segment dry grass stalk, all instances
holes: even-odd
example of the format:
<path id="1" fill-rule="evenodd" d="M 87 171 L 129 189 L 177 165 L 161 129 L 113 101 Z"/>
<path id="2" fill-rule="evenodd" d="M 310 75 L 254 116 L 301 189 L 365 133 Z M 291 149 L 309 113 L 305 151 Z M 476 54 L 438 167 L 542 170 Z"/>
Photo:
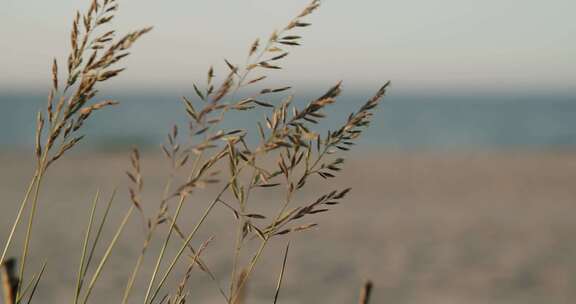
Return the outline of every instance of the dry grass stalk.
<path id="1" fill-rule="evenodd" d="M 16 260 L 12 258 L 7 260 L 2 264 L 0 266 L 0 280 L 2 288 L 4 302 L 2 303 L 11 304 L 16 303 L 16 293 L 19 282 L 16 273 Z"/>
<path id="2" fill-rule="evenodd" d="M 232 303 L 235 304 L 242 304 L 246 303 L 247 292 L 248 286 L 245 284 L 241 285 L 239 285 L 235 286 L 235 290 L 237 290 L 238 296 L 234 299 Z M 243 269 L 238 275 L 238 279 L 235 281 L 238 283 L 244 281 L 247 274 L 247 270 Z"/>
<path id="3" fill-rule="evenodd" d="M 238 291 L 247 281 L 268 241 L 274 237 L 315 227 L 317 223 L 307 223 L 284 227 L 305 217 L 328 211 L 330 206 L 336 205 L 351 189 L 333 191 L 307 205 L 287 210 L 295 192 L 305 186 L 307 180 L 314 175 L 332 179 L 341 168 L 343 157 L 325 161 L 326 157 L 335 154 L 337 150 L 348 151 L 362 131 L 369 123 L 373 110 L 382 98 L 388 85 L 387 83 L 355 113 L 351 114 L 343 126 L 331 132 L 324 139 L 312 130 L 310 124 L 316 124 L 324 115 L 321 110 L 335 102 L 341 91 L 340 82 L 302 109 L 291 106 L 291 97 L 286 98 L 279 107 L 261 99 L 267 94 L 283 92 L 291 88 L 287 86 L 271 89 L 265 88 L 253 96 L 235 99 L 239 89 L 266 79 L 265 75 L 257 77 L 254 81 L 244 81 L 251 72 L 258 69 L 278 69 L 279 65 L 270 64 L 289 55 L 285 52 L 266 60 L 260 59 L 267 54 L 282 51 L 279 47 L 299 45 L 300 36 L 284 35 L 286 31 L 309 25 L 300 20 L 318 7 L 319 1 L 314 1 L 281 31 L 272 33 L 263 49 L 258 39 L 251 45 L 248 58 L 256 58 L 244 68 L 225 61 L 228 72 L 220 85 L 214 85 L 215 72 L 211 66 L 207 74 L 206 89 L 202 90 L 197 85 L 193 86 L 197 96 L 202 102 L 199 107 L 189 98 L 183 98 L 187 113 L 190 118 L 190 129 L 191 137 L 203 135 L 205 139 L 182 150 L 181 158 L 185 164 L 188 159 L 203 155 L 213 149 L 220 148 L 200 167 L 199 171 L 177 189 L 174 195 L 180 197 L 179 206 L 187 195 L 194 189 L 213 182 L 199 182 L 199 177 L 225 158 L 228 163 L 229 177 L 223 191 L 229 191 L 239 206 L 224 202 L 221 192 L 206 211 L 194 230 L 187 238 L 161 281 L 163 282 L 215 203 L 222 203 L 233 212 L 237 221 L 237 240 L 234 246 L 234 252 L 229 301 L 233 303 L 239 296 Z M 266 118 L 264 123 L 259 125 L 261 142 L 251 149 L 244 139 L 246 132 L 240 130 L 226 131 L 217 129 L 225 114 L 231 110 L 251 110 L 257 108 L 272 108 L 272 114 Z M 276 216 L 268 216 L 255 212 L 249 212 L 247 208 L 249 193 L 256 188 L 273 188 L 283 184 L 285 188 L 285 200 Z M 246 267 L 246 276 L 240 278 L 236 273 L 240 265 L 240 257 L 244 242 L 249 234 L 254 234 L 262 240 L 261 246 Z M 169 146 L 162 147 L 166 155 L 174 165 L 178 145 L 174 144 L 174 136 L 169 136 Z M 273 155 L 277 157 L 277 168 L 271 170 L 262 168 L 256 164 Z M 178 206 L 172 219 L 173 223 L 157 262 L 158 266 L 178 219 L 180 210 Z M 149 297 L 152 284 L 159 269 L 156 267 L 150 283 L 147 298 L 152 302 L 159 290 Z M 250 184 L 241 185 L 240 176 L 251 170 Z M 253 221 L 274 218 L 272 222 L 263 226 Z"/>
<path id="4" fill-rule="evenodd" d="M 189 294 L 186 290 L 186 286 L 191 278 L 192 271 L 194 266 L 198 264 L 198 260 L 200 256 L 210 243 L 214 239 L 211 237 L 203 243 L 195 254 L 191 257 L 191 261 L 178 287 L 174 296 L 168 298 L 167 302 L 171 304 L 184 304 L 186 301 L 186 299 Z"/>
<path id="5" fill-rule="evenodd" d="M 132 203 L 89 279 L 87 275 L 113 200 L 108 203 L 91 245 L 89 245 L 98 199 L 96 194 L 87 224 L 80 261 L 74 303 L 87 302 L 126 224 L 135 210 L 143 221 L 144 236 L 139 255 L 126 283 L 121 303 L 128 303 L 150 247 L 161 225 L 168 224 L 168 233 L 160 238 L 162 245 L 155 255 L 153 269 L 144 296 L 144 303 L 185 303 L 190 293 L 187 286 L 196 265 L 216 283 L 220 293 L 228 304 L 238 304 L 244 301 L 248 282 L 267 246 L 271 241 L 296 232 L 306 231 L 318 226 L 317 215 L 328 212 L 346 197 L 351 188 L 336 189 L 309 201 L 298 201 L 294 198 L 312 178 L 332 179 L 342 170 L 344 159 L 340 154 L 350 150 L 372 119 L 373 112 L 385 94 L 389 84 L 385 84 L 339 127 L 323 136 L 314 127 L 325 117 L 324 109 L 336 102 L 342 90 L 340 82 L 302 108 L 294 106 L 292 95 L 288 95 L 279 104 L 269 101 L 273 95 L 284 94 L 291 90 L 291 86 L 264 87 L 249 96 L 239 96 L 242 89 L 263 84 L 271 71 L 280 70 L 292 47 L 301 45 L 302 39 L 298 30 L 311 25 L 305 19 L 320 6 L 319 0 L 313 0 L 282 29 L 274 32 L 266 39 L 257 39 L 249 46 L 246 64 L 240 66 L 225 59 L 226 70 L 218 80 L 213 66 L 208 69 L 205 86 L 192 85 L 197 98 L 182 97 L 188 121 L 188 135 L 183 139 L 178 127 L 172 128 L 162 149 L 168 163 L 169 174 L 156 210 L 151 213 L 144 209 L 143 178 L 140 153 L 134 148 L 130 156 L 131 168 L 126 172 L 130 181 L 129 194 Z M 85 138 L 80 133 L 85 122 L 97 111 L 118 104 L 113 100 L 96 101 L 97 85 L 115 77 L 125 70 L 116 65 L 129 55 L 128 48 L 152 28 L 145 28 L 115 39 L 115 31 L 101 29 L 114 18 L 117 5 L 115 0 L 93 0 L 85 14 L 76 13 L 70 38 L 71 48 L 66 67 L 67 75 L 62 82 L 58 62 L 54 60 L 52 66 L 52 86 L 45 111 L 38 113 L 35 143 L 37 168 L 23 200 L 0 260 L 4 261 L 16 228 L 31 196 L 32 203 L 24 245 L 19 277 L 23 277 L 42 179 L 50 166 Z M 216 204 L 222 204 L 234 214 L 232 225 L 236 225 L 236 239 L 232 247 L 232 264 L 228 293 L 220 286 L 220 281 L 201 257 L 211 238 L 195 250 L 192 241 Z M 184 202 L 198 190 L 220 183 L 221 189 L 204 211 L 190 233 L 183 231 L 178 223 Z M 265 118 L 257 124 L 259 140 L 255 145 L 246 141 L 249 131 L 238 129 L 227 130 L 219 127 L 228 112 L 265 110 Z M 275 191 L 279 193 L 277 212 L 267 214 L 251 204 L 251 194 L 256 191 Z M 183 277 L 175 288 L 166 285 L 167 280 L 184 256 L 189 257 Z M 285 272 L 288 250 L 287 245 L 274 298 L 276 304 Z M 167 261 L 167 253 L 175 233 L 179 238 L 177 254 Z M 255 239 L 260 243 L 255 251 L 250 251 L 246 243 Z M 33 286 L 30 300 L 43 273 L 43 267 L 39 276 L 27 286 Z M 21 284 L 17 284 L 16 299 L 22 299 L 28 288 L 20 294 Z M 176 177 L 183 174 L 187 177 L 177 185 Z M 366 303 L 372 286 L 366 285 Z M 219 172 L 224 165 L 228 170 Z"/>
<path id="6" fill-rule="evenodd" d="M 369 304 L 372 291 L 373 287 L 373 283 L 370 281 L 366 281 L 360 292 L 359 304 Z"/>
<path id="7" fill-rule="evenodd" d="M 7 252 L 11 245 L 16 228 L 19 224 L 31 194 L 32 200 L 22 253 L 19 274 L 23 284 L 32 231 L 42 180 L 48 168 L 68 151 L 77 145 L 85 136 L 78 134 L 84 123 L 94 111 L 116 104 L 116 101 L 108 101 L 92 102 L 97 94 L 97 84 L 108 80 L 118 75 L 124 69 L 115 67 L 125 57 L 129 54 L 128 49 L 143 35 L 152 29 L 146 28 L 130 33 L 117 40 L 114 39 L 114 31 L 100 31 L 114 18 L 117 5 L 115 0 L 93 0 L 88 10 L 82 15 L 78 12 L 74 19 L 70 37 L 71 49 L 67 63 L 67 76 L 62 89 L 60 85 L 59 72 L 57 61 L 53 61 L 51 73 L 52 87 L 49 93 L 45 114 L 38 112 L 35 153 L 37 161 L 36 169 L 29 186 L 23 199 L 0 258 L 0 264 L 4 262 Z M 22 287 L 19 283 L 18 294 Z"/>

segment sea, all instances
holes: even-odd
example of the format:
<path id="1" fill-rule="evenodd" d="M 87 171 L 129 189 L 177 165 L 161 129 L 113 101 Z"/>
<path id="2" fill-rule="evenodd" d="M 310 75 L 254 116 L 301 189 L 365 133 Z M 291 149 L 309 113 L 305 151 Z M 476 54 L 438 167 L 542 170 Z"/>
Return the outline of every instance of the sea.
<path id="1" fill-rule="evenodd" d="M 521 92 L 501 94 L 482 93 L 434 94 L 398 92 L 387 95 L 375 113 L 372 124 L 366 131 L 359 142 L 362 149 L 414 150 L 438 151 L 469 150 L 561 150 L 576 148 L 576 94 L 530 94 Z M 143 149 L 158 148 L 174 124 L 178 125 L 184 135 L 189 124 L 180 94 L 168 91 L 151 93 L 119 92 L 100 97 L 103 99 L 111 98 L 120 102 L 118 106 L 97 112 L 87 123 L 82 134 L 87 136 L 82 146 L 82 150 L 99 151 L 124 150 L 135 145 Z M 46 94 L 18 92 L 0 92 L 0 149 L 4 151 L 27 149 L 33 145 L 36 112 L 46 107 Z M 369 92 L 345 92 L 337 102 L 325 111 L 328 118 L 318 126 L 311 124 L 311 128 L 321 133 L 336 128 L 346 120 L 347 116 L 370 97 Z M 263 108 L 256 111 L 228 113 L 222 127 L 228 129 L 246 129 L 256 135 L 256 121 L 262 121 L 270 110 Z M 294 95 L 294 102 L 298 107 L 320 95 L 308 92 Z M 278 104 L 282 97 L 271 95 L 261 100 Z M 188 97 L 202 103 L 191 92 Z"/>

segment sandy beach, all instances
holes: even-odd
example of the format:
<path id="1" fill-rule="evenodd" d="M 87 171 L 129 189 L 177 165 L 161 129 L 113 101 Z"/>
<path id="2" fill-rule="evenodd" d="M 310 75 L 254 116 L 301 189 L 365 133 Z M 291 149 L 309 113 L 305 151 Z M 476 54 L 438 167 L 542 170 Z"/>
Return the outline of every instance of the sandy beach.
<path id="1" fill-rule="evenodd" d="M 345 201 L 328 213 L 314 218 L 320 225 L 316 230 L 277 239 L 267 251 L 249 287 L 250 303 L 271 303 L 276 278 L 280 268 L 283 248 L 288 240 L 292 242 L 284 288 L 281 292 L 281 303 L 355 303 L 359 287 L 367 277 L 375 282 L 374 303 L 573 303 L 576 299 L 576 220 L 576 153 L 565 152 L 407 153 L 361 153 L 353 156 L 345 166 L 345 174 L 328 184 L 311 184 L 301 198 L 310 200 L 335 188 L 350 186 L 354 189 Z M 107 230 L 112 231 L 129 205 L 124 171 L 129 167 L 128 154 L 73 154 L 50 171 L 40 201 L 40 215 L 32 245 L 32 270 L 38 269 L 43 257 L 48 259 L 47 275 L 39 290 L 43 303 L 61 303 L 71 299 L 81 245 L 83 227 L 92 195 L 100 187 L 106 199 L 117 185 L 118 195 Z M 124 273 L 131 268 L 143 238 L 141 218 L 134 216 L 106 268 L 104 278 L 97 284 L 93 303 L 106 303 L 120 297 L 127 278 Z M 0 240 L 4 240 L 32 170 L 32 158 L 25 154 L 3 153 L 0 157 Z M 232 214 L 223 207 L 218 207 L 192 243 L 196 246 L 213 234 L 215 238 L 205 254 L 205 260 L 225 286 L 228 281 L 234 230 Z M 166 174 L 165 163 L 159 154 L 148 153 L 143 156 L 145 210 L 150 214 L 158 202 Z M 198 303 L 223 303 L 212 281 L 199 270 L 192 277 L 192 293 Z M 189 231 L 210 199 L 213 189 L 194 194 L 185 207 L 181 223 L 184 230 Z M 279 204 L 277 196 L 264 192 L 254 196 L 253 207 L 260 210 L 275 210 Z M 138 300 L 146 283 L 140 279 L 134 301 Z M 176 246 L 175 242 L 168 255 L 173 256 Z M 149 274 L 149 266 L 142 274 Z"/>

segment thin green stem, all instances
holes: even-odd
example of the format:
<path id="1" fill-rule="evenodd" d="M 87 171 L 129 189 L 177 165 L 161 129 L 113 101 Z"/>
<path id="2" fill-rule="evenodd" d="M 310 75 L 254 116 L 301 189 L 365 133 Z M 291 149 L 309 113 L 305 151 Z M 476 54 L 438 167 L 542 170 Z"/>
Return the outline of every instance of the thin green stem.
<path id="1" fill-rule="evenodd" d="M 283 281 L 285 271 L 287 262 L 288 253 L 290 245 L 290 242 L 288 242 L 286 247 L 282 264 L 281 273 L 280 271 L 279 277 L 278 279 L 273 303 L 276 304 L 279 296 L 279 292 Z"/>
<path id="2" fill-rule="evenodd" d="M 25 241 L 21 257 L 21 261 L 19 274 L 19 278 L 20 282 L 17 289 L 17 298 L 19 296 L 22 284 L 24 281 L 25 268 L 26 266 L 30 243 L 32 230 L 33 225 L 37 208 L 37 204 L 38 200 L 41 183 L 44 175 L 42 167 L 39 168 L 39 173 L 32 202 L 27 229 L 26 232 Z"/>
<path id="3" fill-rule="evenodd" d="M 90 265 L 94 255 L 97 246 L 102 234 L 103 228 L 108 217 L 111 206 L 115 198 L 118 189 L 114 189 L 110 198 L 108 201 L 105 212 L 100 223 L 93 243 L 86 263 L 85 269 L 88 269 Z M 86 272 L 85 270 L 83 279 L 81 280 L 84 280 L 86 276 Z"/>
<path id="4" fill-rule="evenodd" d="M 34 296 L 37 289 L 37 287 L 44 273 L 47 263 L 48 262 L 44 261 L 40 272 L 35 282 L 29 298 L 27 302 L 27 304 L 30 304 Z"/>
<path id="5" fill-rule="evenodd" d="M 238 266 L 240 255 L 242 248 L 242 243 L 243 227 L 246 221 L 244 215 L 246 211 L 246 207 L 249 197 L 251 191 L 253 187 L 252 182 L 257 174 L 257 170 L 253 169 L 249 187 L 247 189 L 245 196 L 242 197 L 242 201 L 240 203 L 240 216 L 238 222 L 234 254 L 230 284 L 230 295 L 234 294 L 234 288 L 237 277 Z"/>
<path id="6" fill-rule="evenodd" d="M 124 293 L 122 301 L 123 304 L 127 303 L 130 293 L 133 287 L 134 282 L 138 272 L 141 267 L 146 249 L 144 249 L 142 253 L 139 256 L 136 263 L 134 270 L 133 270 L 126 287 Z"/>
<path id="7" fill-rule="evenodd" d="M 219 280 L 208 267 L 206 263 L 202 261 L 201 257 L 197 255 L 196 262 L 211 279 L 215 284 L 219 291 L 226 301 L 226 303 L 229 303 L 229 299 L 228 297 L 222 288 Z M 185 241 L 186 237 L 182 232 L 180 229 L 176 229 L 178 236 L 182 239 L 180 240 Z M 193 247 L 189 244 L 188 245 L 189 250 L 190 249 L 191 253 L 191 257 L 195 257 L 197 253 L 196 252 Z M 220 202 L 222 202 L 221 199 Z"/>
<path id="8" fill-rule="evenodd" d="M 156 262 L 153 273 L 149 282 L 145 298 L 143 303 L 147 303 L 153 285 L 156 277 L 158 273 L 160 265 L 165 253 L 166 249 L 171 238 L 172 233 L 173 233 L 176 221 L 179 215 L 184 202 L 186 197 L 185 195 L 180 195 L 180 197 L 177 208 L 175 212 L 174 221 L 172 221 L 168 234 L 165 239 L 159 255 Z M 152 300 L 149 302 L 152 302 L 153 298 Z"/>
<path id="9" fill-rule="evenodd" d="M 95 284 L 99 277 L 104 266 L 108 260 L 112 251 L 124 228 L 135 208 L 133 204 L 124 217 L 112 240 L 109 245 L 96 270 L 92 277 L 87 289 L 86 294 L 82 303 L 86 304 L 90 296 Z"/>
<path id="10" fill-rule="evenodd" d="M 98 190 L 93 200 L 92 208 L 90 213 L 88 226 L 86 231 L 83 243 L 77 280 L 75 296 L 74 297 L 74 304 L 78 303 L 80 293 L 84 275 L 85 270 L 84 265 L 88 247 L 88 243 L 89 239 L 92 229 L 92 224 L 93 226 L 95 212 L 99 198 L 100 190 Z"/>
<path id="11" fill-rule="evenodd" d="M 243 230 L 243 226 L 245 221 L 243 216 L 241 215 L 238 220 L 236 235 L 236 239 L 235 243 L 233 261 L 232 270 L 231 274 L 229 292 L 231 295 L 235 293 L 234 286 L 236 281 L 238 264 L 241 248 L 241 242 Z M 244 214 L 244 212 L 241 207 L 241 214 Z"/>
<path id="12" fill-rule="evenodd" d="M 150 243 L 153 235 L 155 231 L 158 226 L 158 219 L 152 223 L 152 227 L 148 231 L 143 245 L 141 251 L 134 268 L 128 281 L 124 292 L 122 302 L 123 304 L 127 303 L 138 273 L 141 268 L 142 264 L 144 258 Z M 171 188 L 172 183 L 174 178 L 174 173 L 172 173 L 169 178 L 165 185 L 163 192 L 161 205 L 160 210 L 158 215 L 159 217 L 163 207 L 166 202 L 168 194 Z"/>
<path id="13" fill-rule="evenodd" d="M 173 232 L 182 207 L 185 200 L 187 196 L 182 194 L 180 197 L 177 208 L 175 212 L 174 217 L 170 225 L 170 228 L 167 236 L 166 237 L 157 260 L 155 266 L 153 273 L 148 285 L 147 291 L 145 296 L 144 303 L 147 303 L 153 285 L 156 277 L 158 273 L 160 265 Z M 191 180 L 195 173 L 204 153 L 202 151 L 196 158 L 194 162 L 188 179 Z M 150 302 L 154 301 L 152 299 Z"/>
<path id="14" fill-rule="evenodd" d="M 0 259 L 0 266 L 4 263 L 7 251 L 9 250 L 16 228 L 20 222 L 23 212 L 26 206 L 37 179 L 38 171 L 36 170 L 31 180 L 23 199 L 21 203 L 15 220 L 12 226 L 7 240 L 3 250 Z"/>
<path id="15" fill-rule="evenodd" d="M 279 211 L 272 225 L 271 231 L 265 236 L 261 244 L 256 253 L 250 262 L 245 276 L 243 276 L 236 289 L 236 291 L 242 290 L 249 277 L 253 271 L 263 252 L 271 237 L 272 237 L 277 225 L 278 221 L 292 200 L 292 191 L 288 190 L 285 201 L 283 205 Z M 231 303 L 235 303 L 240 293 L 236 292 L 230 296 L 231 300 Z"/>
<path id="16" fill-rule="evenodd" d="M 254 269 L 266 246 L 270 238 L 268 235 L 261 243 L 255 255 L 252 259 L 249 265 L 245 276 L 243 276 L 239 283 L 235 293 L 231 296 L 231 303 L 236 303 L 237 298 L 241 294 L 237 291 L 242 290 L 250 275 Z"/>
<path id="17" fill-rule="evenodd" d="M 199 229 L 200 226 L 202 225 L 213 208 L 219 201 L 220 198 L 225 192 L 231 184 L 227 182 L 227 184 L 220 192 L 217 196 L 205 210 L 201 218 L 194 228 L 192 232 L 188 236 L 182 245 L 176 256 L 175 256 L 167 270 L 162 278 L 149 302 L 152 303 L 156 297 L 163 286 L 168 276 L 171 272 L 186 248 Z M 175 218 L 173 222 L 175 224 Z"/>
<path id="18" fill-rule="evenodd" d="M 16 299 L 16 302 L 14 303 L 21 303 L 21 302 L 24 297 L 33 286 L 36 280 L 37 276 L 37 274 L 33 274 L 33 275 L 30 282 L 28 283 L 27 283 L 26 287 L 24 287 L 22 292 L 21 293 L 20 298 Z"/>

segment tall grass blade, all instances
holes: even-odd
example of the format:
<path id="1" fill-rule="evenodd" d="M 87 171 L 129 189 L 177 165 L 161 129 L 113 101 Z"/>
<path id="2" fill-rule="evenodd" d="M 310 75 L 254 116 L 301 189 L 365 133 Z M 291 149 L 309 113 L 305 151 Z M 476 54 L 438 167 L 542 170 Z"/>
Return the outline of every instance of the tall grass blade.
<path id="1" fill-rule="evenodd" d="M 3 265 L 6 257 L 7 251 L 9 250 L 16 228 L 20 222 L 23 212 L 27 204 L 29 197 L 36 182 L 37 173 L 35 173 L 29 185 L 22 201 L 21 202 L 19 209 L 13 224 L 12 224 L 8 238 L 4 246 L 0 260 L 0 265 Z"/>
<path id="2" fill-rule="evenodd" d="M 83 277 L 80 279 L 83 281 L 85 280 L 87 273 L 94 255 L 98 244 L 101 238 L 103 228 L 109 215 L 109 212 L 116 195 L 117 191 L 118 190 L 114 189 L 107 203 L 105 211 L 101 220 L 94 240 L 92 243 L 91 249 L 88 258 L 84 267 Z"/>
<path id="3" fill-rule="evenodd" d="M 161 280 L 160 281 L 153 295 L 150 299 L 150 303 L 152 303 L 160 291 L 164 284 L 167 278 L 171 272 L 190 242 L 197 232 L 200 226 L 202 225 L 213 208 L 219 201 L 220 198 L 230 186 L 229 182 L 221 191 L 217 196 L 205 210 L 202 216 L 196 225 L 193 230 L 188 236 L 180 248 L 177 254 L 173 259 Z"/>
<path id="4" fill-rule="evenodd" d="M 282 265 L 281 271 L 279 275 L 275 292 L 274 301 L 273 303 L 276 304 L 278 299 L 280 290 L 284 276 L 287 260 L 289 250 L 290 242 L 288 242 L 285 249 Z"/>
<path id="5" fill-rule="evenodd" d="M 95 284 L 100 276 L 101 273 L 104 266 L 108 260 L 112 251 L 120 236 L 124 228 L 136 206 L 132 205 L 124 217 L 112 240 L 109 245 L 92 277 L 87 289 L 84 299 L 82 303 L 86 304 L 93 290 Z"/>
<path id="6" fill-rule="evenodd" d="M 95 211 L 97 206 L 100 194 L 100 190 L 98 189 L 94 197 L 91 210 L 89 217 L 88 226 L 86 230 L 82 248 L 82 250 L 79 267 L 77 279 L 76 290 L 74 298 L 74 304 L 78 303 L 79 298 L 81 290 L 84 280 L 83 281 L 84 275 L 85 270 L 86 272 L 85 264 L 85 260 L 87 252 L 88 243 L 91 233 L 94 220 Z"/>
<path id="7" fill-rule="evenodd" d="M 40 272 L 35 282 L 32 290 L 28 299 L 27 304 L 30 304 L 35 294 L 39 283 L 44 273 L 47 263 L 48 262 L 44 261 Z"/>

